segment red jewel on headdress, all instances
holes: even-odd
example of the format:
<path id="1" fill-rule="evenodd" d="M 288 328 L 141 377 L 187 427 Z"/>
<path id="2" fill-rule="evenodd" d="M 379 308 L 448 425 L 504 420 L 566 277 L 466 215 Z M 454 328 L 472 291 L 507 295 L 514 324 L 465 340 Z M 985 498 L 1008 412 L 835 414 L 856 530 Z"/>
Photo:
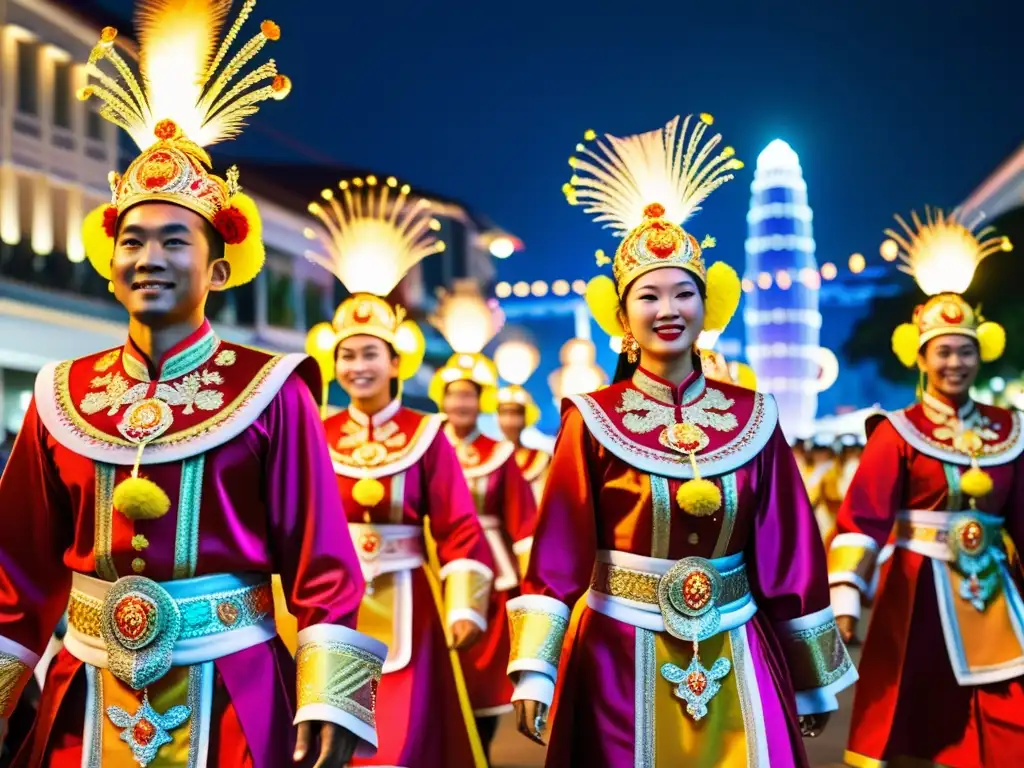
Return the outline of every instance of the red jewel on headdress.
<path id="1" fill-rule="evenodd" d="M 956 304 L 952 302 L 943 303 L 940 314 L 945 322 L 953 324 L 959 324 L 965 318 L 962 309 Z"/>
<path id="2" fill-rule="evenodd" d="M 158 122 L 154 129 L 154 135 L 161 140 L 168 140 L 176 137 L 179 131 L 177 124 L 173 120 L 165 119 Z"/>
<path id="3" fill-rule="evenodd" d="M 361 302 L 355 309 L 353 313 L 353 319 L 359 323 L 367 323 L 372 317 L 372 310 L 370 306 L 367 302 Z"/>
<path id="4" fill-rule="evenodd" d="M 116 232 L 116 226 L 118 215 L 118 211 L 116 207 L 111 204 L 104 209 L 103 216 L 103 227 L 106 234 L 109 238 L 113 239 Z"/>
<path id="5" fill-rule="evenodd" d="M 665 213 L 665 209 L 663 205 L 659 203 L 651 203 L 644 208 L 644 218 L 661 218 Z"/>
<path id="6" fill-rule="evenodd" d="M 234 207 L 229 207 L 216 212 L 212 222 L 214 227 L 224 240 L 227 245 L 236 245 L 242 243 L 249 234 L 249 224 L 244 214 L 238 209 Z"/>
<path id="7" fill-rule="evenodd" d="M 676 252 L 678 248 L 678 241 L 676 236 L 663 222 L 655 221 L 650 226 L 650 230 L 646 240 L 647 249 L 654 255 L 659 258 L 667 258 Z"/>

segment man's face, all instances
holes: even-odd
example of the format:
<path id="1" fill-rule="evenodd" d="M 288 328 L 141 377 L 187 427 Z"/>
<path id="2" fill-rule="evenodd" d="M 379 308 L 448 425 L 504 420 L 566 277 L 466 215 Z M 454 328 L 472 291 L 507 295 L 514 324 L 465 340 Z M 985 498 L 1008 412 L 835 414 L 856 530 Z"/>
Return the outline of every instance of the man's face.
<path id="1" fill-rule="evenodd" d="M 223 290 L 230 274 L 229 264 L 223 258 L 212 262 L 208 226 L 201 216 L 180 206 L 168 203 L 142 203 L 130 209 L 122 216 L 111 263 L 111 278 L 116 298 L 127 310 L 132 318 L 150 327 L 162 327 L 183 323 L 203 311 L 210 290 Z"/>
<path id="2" fill-rule="evenodd" d="M 497 414 L 499 426 L 506 438 L 513 441 L 517 441 L 525 427 L 525 408 L 521 405 L 510 403 L 499 405 Z"/>
<path id="3" fill-rule="evenodd" d="M 452 426 L 459 430 L 468 431 L 473 429 L 476 425 L 480 410 L 480 395 L 478 387 L 472 382 L 464 380 L 459 380 L 447 384 L 443 401 L 443 410 Z"/>

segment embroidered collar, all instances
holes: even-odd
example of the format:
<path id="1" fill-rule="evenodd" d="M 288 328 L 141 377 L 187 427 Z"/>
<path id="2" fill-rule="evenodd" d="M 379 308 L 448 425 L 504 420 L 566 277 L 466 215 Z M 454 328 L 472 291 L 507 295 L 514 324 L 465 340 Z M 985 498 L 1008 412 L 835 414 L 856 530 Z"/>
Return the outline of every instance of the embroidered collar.
<path id="1" fill-rule="evenodd" d="M 370 422 L 375 428 L 381 426 L 392 420 L 401 408 L 402 404 L 400 398 L 394 398 L 389 404 L 379 411 L 371 416 L 369 416 L 352 405 L 348 406 L 348 412 L 351 419 L 357 424 L 364 427 Z"/>
<path id="2" fill-rule="evenodd" d="M 925 391 L 922 395 L 922 403 L 930 420 L 938 424 L 947 424 L 952 420 L 958 420 L 963 424 L 967 424 L 978 415 L 978 410 L 974 401 L 969 399 L 965 404 L 958 409 Z"/>
<path id="3" fill-rule="evenodd" d="M 153 364 L 139 348 L 135 341 L 129 337 L 123 348 L 123 366 L 126 374 L 137 381 L 143 382 L 175 380 L 191 373 L 210 360 L 221 343 L 207 319 L 199 328 L 169 350 L 157 364 Z"/>
<path id="4" fill-rule="evenodd" d="M 463 439 L 459 438 L 456 433 L 450 422 L 445 421 L 444 433 L 454 447 L 458 447 L 459 445 L 472 446 L 481 435 L 479 429 L 475 429 Z"/>
<path id="5" fill-rule="evenodd" d="M 694 402 L 703 394 L 706 387 L 705 377 L 699 369 L 694 371 L 677 387 L 670 382 L 638 367 L 632 378 L 632 385 L 649 397 L 661 403 L 669 405 L 683 404 L 688 405 Z"/>

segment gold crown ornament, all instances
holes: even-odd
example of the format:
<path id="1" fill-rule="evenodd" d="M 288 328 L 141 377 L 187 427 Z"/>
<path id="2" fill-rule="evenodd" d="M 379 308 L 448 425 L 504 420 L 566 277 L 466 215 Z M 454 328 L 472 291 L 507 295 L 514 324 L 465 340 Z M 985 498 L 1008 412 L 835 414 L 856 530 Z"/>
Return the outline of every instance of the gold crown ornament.
<path id="1" fill-rule="evenodd" d="M 734 270 L 720 262 L 707 269 L 702 251 L 715 246 L 715 239 L 707 235 L 701 242 L 681 226 L 697 211 L 709 194 L 734 177 L 732 171 L 744 167 L 731 146 L 715 152 L 723 137 L 718 133 L 705 140 L 706 131 L 713 123 L 712 115 L 702 114 L 696 119 L 675 117 L 660 129 L 623 138 L 608 135 L 592 149 L 582 142 L 576 146 L 577 153 L 569 159 L 574 175 L 562 188 L 570 204 L 585 206 L 584 211 L 622 239 L 611 262 L 614 281 L 606 276 L 597 276 L 587 284 L 586 301 L 596 321 L 610 336 L 621 335 L 624 329 L 619 304 L 630 284 L 640 276 L 657 268 L 674 267 L 687 270 L 706 285 L 705 330 L 722 330 L 734 313 L 740 299 L 740 281 Z M 593 131 L 586 132 L 585 141 L 597 139 Z M 598 252 L 599 266 L 608 259 Z"/>
<path id="2" fill-rule="evenodd" d="M 492 413 L 497 409 L 498 370 L 496 366 L 482 351 L 501 329 L 505 318 L 500 310 L 483 297 L 476 282 L 470 278 L 456 281 L 452 291 L 440 290 L 438 306 L 430 320 L 442 335 L 454 352 L 445 365 L 434 374 L 428 389 L 428 395 L 440 409 L 448 383 L 465 380 L 474 382 L 481 390 L 481 412 Z"/>
<path id="3" fill-rule="evenodd" d="M 982 362 L 992 362 L 1000 358 L 1005 350 L 1006 338 L 1004 329 L 996 323 L 986 321 L 961 295 L 969 287 L 979 263 L 994 252 L 1012 250 L 1012 245 L 1007 237 L 995 235 L 993 228 L 987 227 L 978 232 L 962 222 L 957 212 L 946 215 L 942 210 L 926 208 L 924 220 L 914 211 L 911 215 L 911 224 L 897 214 L 902 233 L 890 228 L 884 232 L 889 237 L 881 246 L 882 255 L 901 258 L 900 269 L 913 277 L 924 293 L 929 296 L 928 300 L 915 308 L 912 321 L 896 327 L 892 337 L 892 349 L 904 366 L 914 367 L 921 349 L 931 340 L 941 335 L 963 335 L 978 341 Z"/>
<path id="4" fill-rule="evenodd" d="M 204 217 L 225 240 L 225 258 L 232 267 L 228 287 L 246 284 L 258 274 L 264 262 L 261 219 L 254 201 L 240 191 L 238 168 L 231 167 L 223 178 L 211 172 L 212 163 L 205 147 L 236 137 L 264 100 L 285 98 L 292 88 L 289 78 L 278 73 L 274 59 L 244 71 L 267 43 L 280 39 L 280 27 L 269 20 L 229 58 L 229 52 L 257 2 L 246 0 L 226 35 L 217 43 L 230 11 L 232 0 L 138 0 L 135 17 L 139 51 L 138 78 L 116 48 L 117 30 L 107 26 L 89 57 L 87 71 L 94 81 L 77 92 L 80 99 L 99 98 L 104 104 L 99 114 L 128 132 L 141 151 L 123 174 L 110 173 L 111 202 L 92 211 L 83 223 L 83 241 L 91 265 L 109 280 L 116 224 L 123 212 L 142 202 L 166 202 L 179 205 Z M 117 74 L 109 74 L 98 66 L 105 60 Z"/>
<path id="5" fill-rule="evenodd" d="M 307 258 L 335 275 L 352 295 L 338 306 L 328 332 L 319 333 L 318 357 L 333 370 L 335 348 L 342 341 L 355 335 L 367 335 L 382 339 L 399 354 L 399 378 L 404 381 L 414 376 L 423 361 L 424 341 L 422 332 L 401 306 L 392 306 L 386 298 L 413 267 L 429 255 L 443 251 L 446 245 L 435 236 L 440 224 L 432 214 L 430 201 L 412 194 L 411 187 L 390 176 L 381 182 L 375 175 L 339 181 L 338 190 L 324 189 L 320 201 L 309 203 L 308 210 L 322 225 L 319 231 L 309 228 L 305 233 L 307 238 L 318 242 L 325 253 L 306 251 Z"/>

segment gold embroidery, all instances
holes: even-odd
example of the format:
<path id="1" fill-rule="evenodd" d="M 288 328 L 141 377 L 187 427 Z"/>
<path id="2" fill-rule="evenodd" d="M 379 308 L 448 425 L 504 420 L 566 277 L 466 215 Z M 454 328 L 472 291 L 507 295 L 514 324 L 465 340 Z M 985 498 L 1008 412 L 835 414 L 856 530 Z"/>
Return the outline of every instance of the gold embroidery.
<path id="1" fill-rule="evenodd" d="M 237 361 L 236 352 L 233 350 L 223 350 L 218 353 L 214 361 L 217 366 L 227 367 L 232 365 Z"/>
<path id="2" fill-rule="evenodd" d="M 87 393 L 79 406 L 82 412 L 88 415 L 93 415 L 107 408 L 109 416 L 115 416 L 122 406 L 134 404 L 144 397 L 146 390 L 146 384 L 137 384 L 130 387 L 128 381 L 115 371 L 93 379 L 89 386 L 94 389 L 102 387 L 104 391 Z"/>
<path id="3" fill-rule="evenodd" d="M 342 435 L 331 449 L 332 458 L 343 465 L 363 468 L 376 467 L 396 462 L 404 456 L 418 441 L 426 426 L 430 423 L 430 419 L 422 419 L 411 437 L 401 431 L 397 424 L 391 421 L 374 429 L 375 442 L 368 442 L 368 429 L 352 420 L 347 421 L 341 428 Z M 371 450 L 365 447 L 374 446 Z"/>
<path id="4" fill-rule="evenodd" d="M 984 441 L 994 441 L 999 439 L 998 433 L 991 428 L 991 421 L 980 413 L 976 408 L 961 421 L 955 412 L 948 412 L 941 411 L 926 402 L 922 404 L 924 414 L 928 421 L 935 425 L 932 430 L 932 439 L 942 442 L 955 441 L 968 431 Z"/>
<path id="5" fill-rule="evenodd" d="M 657 428 L 668 428 L 680 421 L 700 427 L 710 428 L 722 432 L 734 431 L 738 426 L 736 416 L 727 410 L 734 405 L 734 401 L 728 398 L 719 390 L 708 388 L 700 399 L 691 405 L 682 406 L 682 419 L 676 419 L 676 408 L 648 399 L 640 390 L 626 389 L 622 394 L 621 402 L 616 410 L 623 415 L 623 425 L 630 431 L 636 434 L 646 434 Z"/>
<path id="6" fill-rule="evenodd" d="M 203 389 L 204 386 L 211 386 L 223 384 L 223 379 L 219 373 L 204 370 L 200 372 L 194 372 L 184 377 L 181 381 L 169 386 L 161 384 L 157 387 L 157 397 L 174 406 L 184 406 L 182 413 L 188 415 L 193 414 L 196 408 L 205 411 L 213 411 L 223 407 L 224 397 L 222 392 L 212 389 Z"/>
<path id="7" fill-rule="evenodd" d="M 471 610 L 483 617 L 487 617 L 491 588 L 491 579 L 478 571 L 465 569 L 456 571 L 449 574 L 445 581 L 445 598 L 446 610 L 449 614 L 454 611 Z"/>
<path id="8" fill-rule="evenodd" d="M 829 619 L 826 623 L 820 626 L 793 632 L 781 638 L 794 689 L 799 692 L 828 686 L 843 676 L 852 666 L 852 662 L 841 639 L 834 619 Z"/>
<path id="9" fill-rule="evenodd" d="M 557 669 L 559 664 L 563 640 L 568 624 L 566 619 L 536 608 L 518 608 L 509 611 L 511 662 L 529 659 L 542 661 Z"/>
<path id="10" fill-rule="evenodd" d="M 371 727 L 375 727 L 375 710 L 377 689 L 382 675 L 382 660 L 372 654 L 351 645 L 339 642 L 311 642 L 300 647 L 297 654 L 298 708 L 315 704 L 327 704 L 345 711 Z"/>
<path id="11" fill-rule="evenodd" d="M 8 718 L 13 711 L 22 689 L 30 677 L 32 670 L 15 656 L 4 652 L 0 652 L 0 718 Z"/>
<path id="12" fill-rule="evenodd" d="M 119 348 L 110 351 L 94 363 L 94 370 L 101 373 L 105 372 L 120 360 L 121 353 L 121 349 Z"/>

